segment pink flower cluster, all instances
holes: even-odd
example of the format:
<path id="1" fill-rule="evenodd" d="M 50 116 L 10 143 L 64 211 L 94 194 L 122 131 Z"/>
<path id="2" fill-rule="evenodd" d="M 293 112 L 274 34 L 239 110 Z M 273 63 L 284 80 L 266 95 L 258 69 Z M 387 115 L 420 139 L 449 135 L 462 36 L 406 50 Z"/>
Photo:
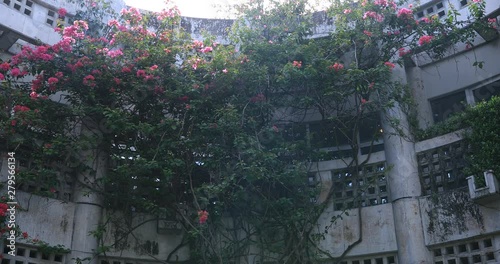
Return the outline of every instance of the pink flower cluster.
<path id="1" fill-rule="evenodd" d="M 398 54 L 401 58 L 402 57 L 412 52 L 410 51 L 412 50 L 406 50 L 405 48 L 402 48 L 398 49 Z"/>
<path id="2" fill-rule="evenodd" d="M 213 50 L 213 48 L 209 46 L 205 47 L 201 49 L 200 48 L 200 52 L 205 53 L 212 52 Z"/>
<path id="3" fill-rule="evenodd" d="M 17 113 L 18 112 L 26 112 L 32 109 L 29 108 L 29 107 L 21 105 L 16 105 L 13 107 L 13 111 Z"/>
<path id="4" fill-rule="evenodd" d="M 364 13 L 363 18 L 363 19 L 372 18 L 376 20 L 378 22 L 383 22 L 384 18 L 385 17 L 381 14 L 377 14 L 379 13 L 372 11 L 368 11 Z"/>
<path id="5" fill-rule="evenodd" d="M 402 8 L 398 10 L 397 15 L 398 18 L 404 18 L 408 19 L 413 18 L 413 11 L 410 9 L 406 8 Z"/>
<path id="6" fill-rule="evenodd" d="M 432 41 L 433 37 L 428 35 L 424 35 L 419 38 L 418 42 L 420 46 L 430 43 Z"/>
<path id="7" fill-rule="evenodd" d="M 164 9 L 160 12 L 158 13 L 157 18 L 157 19 L 161 21 L 165 19 L 166 18 L 172 18 L 177 16 L 180 15 L 180 12 L 178 8 L 176 7 L 169 9 Z"/>
<path id="8" fill-rule="evenodd" d="M 333 70 L 338 71 L 344 69 L 344 65 L 340 63 L 336 63 L 338 62 L 334 63 L 333 65 L 329 66 L 329 69 L 335 69 Z"/>
<path id="9" fill-rule="evenodd" d="M 209 213 L 205 210 L 202 210 L 198 211 L 198 213 L 199 223 L 202 224 L 206 223 L 206 222 L 208 219 Z"/>
<path id="10" fill-rule="evenodd" d="M 115 49 L 117 50 L 112 50 L 107 52 L 107 55 L 112 58 L 118 57 L 123 55 L 123 53 L 121 49 Z"/>
<path id="11" fill-rule="evenodd" d="M 390 62 L 385 62 L 384 65 L 387 66 L 391 71 L 394 67 L 395 69 L 395 64 Z"/>
<path id="12" fill-rule="evenodd" d="M 293 63 L 292 63 L 294 67 L 301 68 L 302 66 L 302 61 L 293 61 Z"/>

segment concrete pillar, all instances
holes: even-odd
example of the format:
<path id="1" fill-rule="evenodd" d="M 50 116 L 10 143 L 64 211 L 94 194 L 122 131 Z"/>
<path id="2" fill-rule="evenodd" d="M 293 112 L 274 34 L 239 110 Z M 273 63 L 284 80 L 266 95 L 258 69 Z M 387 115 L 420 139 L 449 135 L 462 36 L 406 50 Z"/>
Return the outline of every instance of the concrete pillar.
<path id="1" fill-rule="evenodd" d="M 391 196 L 394 219 L 396 239 L 398 248 L 398 255 L 399 263 L 415 264 L 426 263 L 432 263 L 432 255 L 425 245 L 424 234 L 425 231 L 422 224 L 418 197 L 421 196 L 421 187 L 418 172 L 417 162 L 414 143 L 406 138 L 397 135 L 396 129 L 391 126 L 391 119 L 398 119 L 398 128 L 403 130 L 407 137 L 411 135 L 407 132 L 409 127 L 407 116 L 403 112 L 397 103 L 395 106 L 382 113 L 382 124 L 384 131 L 384 142 L 386 161 L 389 167 L 388 176 L 388 183 Z M 393 71 L 393 80 L 402 83 L 406 83 L 406 76 L 403 68 L 395 68 Z"/>
<path id="2" fill-rule="evenodd" d="M 71 256 L 66 263 L 75 263 L 75 259 L 83 260 L 83 263 L 98 264 L 98 260 L 95 252 L 99 245 L 99 240 L 88 233 L 96 231 L 101 221 L 103 215 L 102 198 L 99 194 L 82 185 L 84 184 L 77 183 L 74 194 L 74 201 L 76 205 L 74 215 L 74 223 L 71 250 Z M 106 169 L 107 159 L 103 154 L 96 154 L 93 150 L 82 160 L 94 170 L 94 172 L 82 172 L 78 177 L 79 182 L 95 187 L 98 179 L 104 175 Z"/>

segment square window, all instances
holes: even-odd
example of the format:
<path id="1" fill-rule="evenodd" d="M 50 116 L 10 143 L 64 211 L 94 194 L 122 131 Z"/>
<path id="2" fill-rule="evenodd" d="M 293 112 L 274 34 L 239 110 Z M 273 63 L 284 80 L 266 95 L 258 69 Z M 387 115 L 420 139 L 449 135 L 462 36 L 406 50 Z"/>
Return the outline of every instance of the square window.
<path id="1" fill-rule="evenodd" d="M 346 193 L 346 197 L 352 197 L 353 195 L 353 191 L 347 191 Z"/>
<path id="2" fill-rule="evenodd" d="M 370 187 L 369 189 L 368 187 L 368 193 L 371 194 L 375 194 L 375 188 L 374 187 Z"/>
<path id="3" fill-rule="evenodd" d="M 467 5 L 468 3 L 468 1 L 466 0 L 461 0 L 460 3 L 461 7 L 463 7 Z"/>
<path id="4" fill-rule="evenodd" d="M 445 16 L 446 14 L 444 10 L 439 12 L 438 11 L 438 15 L 440 18 Z"/>
<path id="5" fill-rule="evenodd" d="M 449 254 L 454 254 L 454 250 L 453 246 L 449 246 L 451 247 L 446 247 L 446 254 L 451 255 Z"/>
<path id="6" fill-rule="evenodd" d="M 482 263 L 481 256 L 482 255 L 477 254 L 475 255 L 473 255 L 472 258 L 473 263 Z"/>
<path id="7" fill-rule="evenodd" d="M 17 251 L 17 255 L 20 256 L 24 256 L 25 254 L 25 249 L 23 248 L 18 248 Z"/>
<path id="8" fill-rule="evenodd" d="M 479 250 L 479 243 L 477 242 L 473 242 L 470 244 L 471 248 L 472 251 L 477 250 Z"/>
<path id="9" fill-rule="evenodd" d="M 18 261 L 20 260 L 16 261 L 15 260 L 15 264 L 23 264 L 23 261 Z"/>
<path id="10" fill-rule="evenodd" d="M 63 255 L 56 254 L 54 257 L 54 261 L 57 262 L 62 262 L 63 258 Z"/>
<path id="11" fill-rule="evenodd" d="M 469 262 L 468 257 L 461 257 L 460 260 L 460 264 L 469 264 Z"/>
<path id="12" fill-rule="evenodd" d="M 378 203 L 378 202 L 377 198 L 373 198 L 375 199 L 370 199 L 370 204 L 373 205 L 377 205 Z"/>
<path id="13" fill-rule="evenodd" d="M 32 7 L 33 3 L 32 1 L 26 1 L 26 6 L 31 7 Z"/>
<path id="14" fill-rule="evenodd" d="M 441 2 L 437 4 L 436 7 L 438 9 L 440 9 L 444 7 L 442 2 Z"/>
<path id="15" fill-rule="evenodd" d="M 426 8 L 428 9 L 426 10 L 428 14 L 430 14 L 434 12 L 434 8 L 432 7 L 428 7 L 430 8 Z"/>
<path id="16" fill-rule="evenodd" d="M 30 16 L 31 12 L 31 10 L 27 9 L 25 9 L 24 12 L 24 14 Z"/>
<path id="17" fill-rule="evenodd" d="M 388 264 L 395 264 L 395 257 L 391 256 L 390 256 L 386 258 L 388 259 L 387 260 Z"/>
<path id="18" fill-rule="evenodd" d="M 10 259 L 2 259 L 1 264 L 9 264 L 10 263 Z"/>
<path id="19" fill-rule="evenodd" d="M 435 250 L 434 251 L 434 256 L 442 256 L 441 249 L 437 249 Z"/>
<path id="20" fill-rule="evenodd" d="M 465 252 L 467 251 L 466 244 L 460 244 L 462 245 L 458 245 L 458 252 L 461 253 Z"/>
<path id="21" fill-rule="evenodd" d="M 466 102 L 465 91 L 461 91 L 441 98 L 435 99 L 430 100 L 431 107 L 433 115 L 434 121 L 435 123 L 440 122 L 447 119 L 455 113 L 462 112 L 465 108 L 464 102 Z M 442 11 L 442 12 L 444 16 L 444 11 Z"/>
<path id="22" fill-rule="evenodd" d="M 360 264 L 360 262 L 358 261 L 352 261 L 352 264 Z"/>
<path id="23" fill-rule="evenodd" d="M 53 17 L 55 16 L 55 12 L 51 10 L 48 11 L 48 16 Z"/>
<path id="24" fill-rule="evenodd" d="M 3 1 L 6 5 L 10 5 L 11 1 L 9 0 L 5 0 Z"/>
<path id="25" fill-rule="evenodd" d="M 35 250 L 30 250 L 29 255 L 30 258 L 37 258 L 38 252 Z"/>
<path id="26" fill-rule="evenodd" d="M 336 192 L 335 195 L 336 198 L 342 198 L 342 192 Z"/>
<path id="27" fill-rule="evenodd" d="M 50 256 L 50 255 L 43 253 L 42 252 L 42 257 L 40 257 L 44 260 L 49 260 Z"/>
<path id="28" fill-rule="evenodd" d="M 371 260 L 369 259 L 365 260 L 362 262 L 365 264 L 371 264 Z"/>
<path id="29" fill-rule="evenodd" d="M 54 21 L 50 19 L 46 19 L 46 23 L 52 26 Z"/>
<path id="30" fill-rule="evenodd" d="M 476 102 L 487 101 L 491 99 L 491 97 L 500 95 L 500 80 L 495 82 L 486 85 L 477 89 L 473 90 L 474 100 Z"/>
<path id="31" fill-rule="evenodd" d="M 14 5 L 14 9 L 18 10 L 19 12 L 21 8 L 21 6 L 19 4 L 15 3 Z"/>
<path id="32" fill-rule="evenodd" d="M 495 260 L 495 257 L 493 252 L 487 252 L 486 255 L 486 259 L 487 261 L 491 260 Z"/>
<path id="33" fill-rule="evenodd" d="M 456 264 L 456 260 L 454 259 L 449 259 L 448 262 L 448 264 Z"/>
<path id="34" fill-rule="evenodd" d="M 381 204 L 389 203 L 388 202 L 388 197 L 381 197 Z"/>
<path id="35" fill-rule="evenodd" d="M 483 242 L 484 247 L 487 248 L 491 247 L 492 245 L 492 240 L 490 239 L 485 239 Z"/>
<path id="36" fill-rule="evenodd" d="M 376 263 L 377 264 L 384 264 L 383 261 L 383 259 L 381 258 L 377 258 L 375 259 Z"/>
<path id="37" fill-rule="evenodd" d="M 385 186 L 380 186 L 379 188 L 379 192 L 382 193 L 388 192 L 387 191 L 387 187 Z"/>

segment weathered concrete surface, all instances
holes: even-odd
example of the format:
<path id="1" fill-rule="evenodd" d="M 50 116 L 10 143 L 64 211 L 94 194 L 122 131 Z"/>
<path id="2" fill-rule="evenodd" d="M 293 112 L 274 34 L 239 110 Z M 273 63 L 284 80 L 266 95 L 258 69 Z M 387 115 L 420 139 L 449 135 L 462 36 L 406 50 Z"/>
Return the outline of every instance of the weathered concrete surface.
<path id="1" fill-rule="evenodd" d="M 384 131 L 384 142 L 386 161 L 389 167 L 388 176 L 388 183 L 391 196 L 398 250 L 398 258 L 400 263 L 418 264 L 419 263 L 432 263 L 432 257 L 424 242 L 424 237 L 418 198 L 421 194 L 421 187 L 418 172 L 417 162 L 414 143 L 402 136 L 398 135 L 400 129 L 407 136 L 411 134 L 408 132 L 409 126 L 407 117 L 403 112 L 400 106 L 396 105 L 382 113 L 382 124 Z M 402 68 L 396 67 L 393 71 L 393 80 L 403 83 L 407 83 L 405 72 Z M 391 124 L 392 119 L 398 119 L 398 129 L 394 128 Z"/>
<path id="2" fill-rule="evenodd" d="M 337 218 L 328 230 L 328 233 L 324 234 L 325 239 L 320 242 L 320 248 L 335 257 L 339 257 L 348 247 L 360 239 L 360 230 L 361 232 L 361 242 L 355 246 L 348 252 L 347 256 L 353 256 L 369 254 L 377 254 L 387 252 L 392 252 L 397 250 L 396 237 L 394 230 L 394 220 L 392 211 L 392 207 L 389 203 L 375 206 L 361 208 L 361 220 L 362 224 L 360 226 L 358 209 L 347 210 L 349 215 L 342 214 L 342 218 Z M 331 225 L 330 221 L 341 213 L 340 211 L 326 210 L 318 221 L 318 228 L 316 231 L 320 234 L 325 232 L 325 226 Z"/>

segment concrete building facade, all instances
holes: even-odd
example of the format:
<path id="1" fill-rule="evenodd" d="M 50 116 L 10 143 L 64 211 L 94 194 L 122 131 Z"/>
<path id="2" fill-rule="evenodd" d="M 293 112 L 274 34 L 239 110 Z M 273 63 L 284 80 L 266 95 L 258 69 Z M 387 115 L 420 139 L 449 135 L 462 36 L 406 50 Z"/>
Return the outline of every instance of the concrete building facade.
<path id="1" fill-rule="evenodd" d="M 326 186 L 334 186 L 335 193 L 330 206 L 319 219 L 318 226 L 328 225 L 332 217 L 342 213 L 341 207 L 359 198 L 361 206 L 335 222 L 321 243 L 321 248 L 332 256 L 340 256 L 348 248 L 348 253 L 341 263 L 346 264 L 434 263 L 439 264 L 468 263 L 500 263 L 500 211 L 499 186 L 492 172 L 485 173 L 487 188 L 478 190 L 462 171 L 466 146 L 459 131 L 418 142 L 409 141 L 390 133 L 393 128 L 382 119 L 384 138 L 376 152 L 372 153 L 360 177 L 354 180 L 345 168 L 345 163 L 335 160 L 317 162 L 314 180 Z M 128 249 L 95 256 L 99 241 L 90 234 L 106 214 L 97 197 L 89 196 L 82 190 L 72 190 L 74 184 L 69 180 L 61 184 L 58 197 L 48 198 L 30 194 L 38 186 L 27 186 L 16 195 L 23 209 L 17 216 L 18 222 L 29 235 L 53 245 L 60 245 L 72 251 L 68 253 L 45 255 L 35 245 L 18 240 L 16 256 L 8 255 L 5 248 L 1 264 L 28 264 L 69 263 L 79 260 L 102 264 L 121 264 L 158 263 L 168 257 L 181 240 L 176 223 L 157 220 L 152 216 L 138 214 L 132 222 L 148 222 L 135 230 L 135 241 L 129 241 Z M 500 93 L 500 39 L 498 35 L 492 39 L 485 39 L 479 36 L 472 50 L 458 45 L 445 59 L 434 61 L 423 54 L 415 55 L 407 67 L 394 69 L 392 77 L 409 85 L 418 106 L 419 125 L 424 128 L 447 118 L 450 114 L 463 109 L 461 101 L 472 105 Z M 19 51 L 18 45 L 27 45 L 38 40 L 50 44 L 57 42 L 59 35 L 53 30 L 58 8 L 63 7 L 73 14 L 78 7 L 65 1 L 49 0 L 0 0 L 0 59 L 5 60 Z M 468 12 L 468 0 L 427 0 L 420 2 L 421 8 L 416 16 L 436 14 L 441 17 L 446 15 L 451 4 L 464 14 Z M 201 37 L 201 29 L 208 28 L 221 35 L 232 21 L 185 18 L 183 23 L 196 39 Z M 487 0 L 487 14 L 500 20 L 500 1 Z M 408 117 L 396 106 L 386 114 L 399 118 L 404 128 Z M 0 161 L 1 182 L 6 181 L 8 157 L 4 152 Z M 175 252 L 174 260 L 189 261 L 189 248 L 184 248 Z M 332 27 L 319 22 L 314 32 L 318 36 L 326 34 Z M 471 67 L 472 59 L 485 62 L 482 70 Z M 359 184 L 373 178 L 378 179 L 366 189 Z M 111 242 L 115 237 L 109 230 L 105 237 Z M 116 10 L 125 5 L 117 0 Z M 28 166 L 29 161 L 19 161 L 21 166 Z M 359 155 L 363 158 L 367 155 L 360 149 Z M 246 263 L 260 263 L 249 258 Z"/>

